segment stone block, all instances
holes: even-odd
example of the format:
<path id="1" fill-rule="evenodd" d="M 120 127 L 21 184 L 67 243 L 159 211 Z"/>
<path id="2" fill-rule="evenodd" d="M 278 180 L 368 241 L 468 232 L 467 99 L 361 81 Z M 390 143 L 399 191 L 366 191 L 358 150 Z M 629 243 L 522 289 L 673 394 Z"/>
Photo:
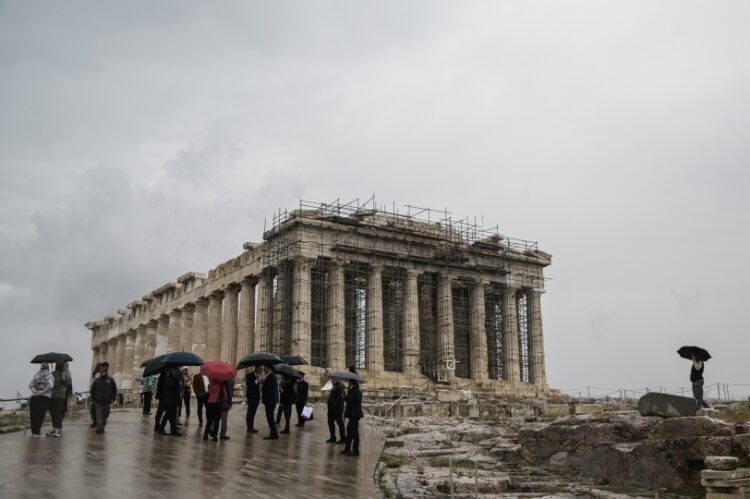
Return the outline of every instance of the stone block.
<path id="1" fill-rule="evenodd" d="M 740 468 L 742 469 L 730 470 L 725 471 L 723 470 L 705 469 L 701 471 L 701 478 L 709 480 L 728 480 L 750 478 L 750 468 Z"/>
<path id="2" fill-rule="evenodd" d="M 695 399 L 673 395 L 654 392 L 650 392 L 641 397 L 638 402 L 638 411 L 643 416 L 680 417 L 695 416 L 698 408 Z"/>
<path id="3" fill-rule="evenodd" d="M 703 486 L 723 488 L 750 487 L 750 478 L 746 478 L 733 480 L 728 480 L 708 479 L 702 478 L 701 483 Z"/>
<path id="4" fill-rule="evenodd" d="M 706 467 L 710 470 L 733 470 L 737 469 L 739 462 L 738 458 L 730 456 L 707 456 L 704 462 Z"/>

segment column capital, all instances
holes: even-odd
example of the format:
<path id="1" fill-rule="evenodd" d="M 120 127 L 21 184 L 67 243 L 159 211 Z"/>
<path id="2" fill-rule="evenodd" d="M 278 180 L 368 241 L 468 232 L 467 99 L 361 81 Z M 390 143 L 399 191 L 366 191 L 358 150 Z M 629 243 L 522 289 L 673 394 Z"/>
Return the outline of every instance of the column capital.
<path id="1" fill-rule="evenodd" d="M 251 286 L 255 286 L 259 281 L 259 277 L 257 276 L 248 276 L 246 277 L 240 281 L 240 285 L 243 287 Z"/>
<path id="2" fill-rule="evenodd" d="M 240 292 L 241 288 L 240 284 L 238 283 L 231 283 L 222 289 L 223 293 L 230 293 L 235 294 Z"/>

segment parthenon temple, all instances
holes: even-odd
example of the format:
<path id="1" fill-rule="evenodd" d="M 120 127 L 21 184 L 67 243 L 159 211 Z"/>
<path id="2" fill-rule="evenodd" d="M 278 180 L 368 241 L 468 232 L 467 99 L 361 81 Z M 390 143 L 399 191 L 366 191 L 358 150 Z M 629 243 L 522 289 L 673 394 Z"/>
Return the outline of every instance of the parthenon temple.
<path id="1" fill-rule="evenodd" d="M 261 242 L 246 242 L 240 255 L 204 273 L 189 272 L 134 301 L 112 315 L 85 324 L 91 332 L 92 363 L 107 361 L 118 386 L 132 388 L 143 361 L 171 351 L 192 351 L 206 360 L 220 359 L 233 363 L 254 350 L 302 356 L 311 364 L 304 367 L 313 388 L 325 382 L 325 371 L 343 370 L 353 365 L 367 380 L 369 389 L 427 390 L 434 386 L 476 389 L 508 394 L 541 395 L 547 391 L 540 296 L 544 293 L 544 268 L 551 263 L 551 255 L 538 249 L 537 243 L 506 237 L 497 228 L 487 229 L 467 219 L 455 219 L 447 212 L 405 206 L 401 211 L 368 203 L 313 203 L 302 201 L 297 209 L 278 212 L 267 225 Z"/>

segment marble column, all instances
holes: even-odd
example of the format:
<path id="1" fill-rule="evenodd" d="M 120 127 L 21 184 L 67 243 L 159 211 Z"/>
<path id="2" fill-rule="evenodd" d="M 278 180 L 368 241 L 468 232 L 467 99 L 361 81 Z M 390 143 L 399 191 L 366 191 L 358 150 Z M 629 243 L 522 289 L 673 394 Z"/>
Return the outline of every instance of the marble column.
<path id="1" fill-rule="evenodd" d="M 222 308 L 223 292 L 217 291 L 209 296 L 208 318 L 206 348 L 206 356 L 203 360 L 219 360 L 221 353 L 221 335 L 222 313 Z"/>
<path id="2" fill-rule="evenodd" d="M 93 373 L 97 363 L 98 363 L 101 355 L 101 347 L 97 345 L 97 346 L 92 347 L 92 359 L 91 366 L 89 372 L 89 374 Z"/>
<path id="3" fill-rule="evenodd" d="M 543 335 L 541 307 L 541 293 L 534 289 L 526 290 L 527 302 L 527 307 L 529 311 L 529 322 L 531 349 L 531 381 L 534 385 L 541 386 L 546 386 L 546 376 Z"/>
<path id="4" fill-rule="evenodd" d="M 383 310 L 382 287 L 382 276 L 383 266 L 373 265 L 368 281 L 366 297 L 366 363 L 368 371 L 371 373 L 383 371 L 384 367 L 383 350 Z"/>
<path id="5" fill-rule="evenodd" d="M 146 339 L 144 349 L 144 361 L 152 359 L 156 357 L 157 343 L 157 337 L 158 321 L 154 320 L 150 320 L 146 325 Z"/>
<path id="6" fill-rule="evenodd" d="M 259 300 L 258 307 L 258 314 L 256 328 L 260 333 L 256 341 L 257 347 L 257 351 L 262 351 L 266 352 L 270 350 L 271 343 L 270 338 L 271 329 L 270 318 L 271 313 L 272 283 L 267 270 L 262 272 L 259 277 L 258 286 Z"/>
<path id="7" fill-rule="evenodd" d="M 104 341 L 99 344 L 99 356 L 98 363 L 108 362 L 109 350 L 109 343 L 108 341 Z M 92 368 L 92 372 L 93 374 L 93 370 Z"/>
<path id="8" fill-rule="evenodd" d="M 205 298 L 199 298 L 195 304 L 195 308 L 193 326 L 193 334 L 191 351 L 203 359 L 207 361 L 206 354 L 208 317 L 209 300 Z"/>
<path id="9" fill-rule="evenodd" d="M 252 279 L 245 279 L 240 284 L 241 288 L 240 293 L 239 316 L 237 345 L 236 356 L 238 361 L 243 357 L 255 351 L 255 290 L 256 280 Z"/>
<path id="10" fill-rule="evenodd" d="M 419 273 L 413 270 L 407 270 L 405 277 L 405 296 L 403 301 L 404 335 L 404 343 L 402 364 L 404 372 L 414 375 L 419 374 L 420 338 L 419 310 L 418 289 L 418 279 Z"/>
<path id="11" fill-rule="evenodd" d="M 505 288 L 503 295 L 503 350 L 504 380 L 512 382 L 520 382 L 520 377 L 519 337 L 518 330 L 517 299 L 516 301 L 517 288 Z"/>
<path id="12" fill-rule="evenodd" d="M 158 318 L 156 334 L 156 342 L 155 357 L 163 355 L 168 352 L 168 336 L 170 319 L 170 315 L 163 315 Z"/>
<path id="13" fill-rule="evenodd" d="M 181 310 L 172 310 L 169 315 L 168 336 L 168 352 L 175 352 L 181 350 Z"/>
<path id="14" fill-rule="evenodd" d="M 108 340 L 107 358 L 106 361 L 109 365 L 108 371 L 110 376 L 114 378 L 116 374 L 117 362 L 117 357 L 118 341 L 116 337 Z"/>
<path id="15" fill-rule="evenodd" d="M 334 261 L 329 269 L 328 303 L 327 318 L 327 330 L 328 368 L 332 370 L 342 370 L 346 369 L 345 362 L 345 310 L 344 267 L 342 262 Z"/>
<path id="16" fill-rule="evenodd" d="M 125 341 L 122 370 L 122 383 L 121 387 L 124 389 L 128 389 L 133 388 L 133 368 L 135 355 L 136 337 L 136 330 L 128 330 L 125 335 Z"/>
<path id="17" fill-rule="evenodd" d="M 194 322 L 195 306 L 192 304 L 185 304 L 181 310 L 181 319 L 179 343 L 179 351 L 192 352 L 193 334 Z"/>
<path id="18" fill-rule="evenodd" d="M 147 328 L 145 324 L 141 324 L 136 330 L 135 347 L 134 359 L 132 368 L 133 378 L 134 379 L 142 375 L 142 368 L 139 366 L 148 358 L 145 357 Z"/>
<path id="19" fill-rule="evenodd" d="M 127 341 L 126 334 L 120 334 L 117 338 L 117 354 L 116 361 L 115 378 L 118 386 L 122 387 L 124 383 L 124 375 L 125 355 L 126 343 Z"/>
<path id="20" fill-rule="evenodd" d="M 438 315 L 437 319 L 438 325 L 438 368 L 439 378 L 446 381 L 453 379 L 455 371 L 454 330 L 452 293 L 452 281 L 449 275 L 441 274 L 438 277 Z"/>
<path id="21" fill-rule="evenodd" d="M 311 272 L 312 262 L 307 259 L 296 259 L 294 262 L 293 285 L 292 322 L 292 340 L 291 351 L 293 355 L 298 355 L 304 357 L 307 361 L 311 361 Z"/>
<path id="22" fill-rule="evenodd" d="M 238 296 L 240 291 L 240 287 L 234 283 L 224 288 L 224 300 L 222 316 L 221 333 L 220 359 L 233 365 L 236 365 L 236 351 L 238 331 Z"/>
<path id="23" fill-rule="evenodd" d="M 484 380 L 488 378 L 487 368 L 488 364 L 487 355 L 487 340 L 485 316 L 485 283 L 480 279 L 472 284 L 471 293 L 471 304 L 470 308 L 471 318 L 470 349 L 471 375 L 472 379 L 479 381 Z"/>

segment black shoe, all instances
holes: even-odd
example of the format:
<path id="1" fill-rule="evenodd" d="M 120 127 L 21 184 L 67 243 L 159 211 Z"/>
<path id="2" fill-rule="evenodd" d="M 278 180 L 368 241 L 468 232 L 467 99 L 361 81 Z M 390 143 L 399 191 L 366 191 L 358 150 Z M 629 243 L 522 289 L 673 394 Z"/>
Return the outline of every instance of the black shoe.
<path id="1" fill-rule="evenodd" d="M 286 429 L 279 432 L 281 434 L 288 434 L 290 433 L 289 429 Z"/>
<path id="2" fill-rule="evenodd" d="M 249 434 L 254 433 L 258 433 L 258 431 L 252 428 L 250 429 L 248 429 L 247 432 Z"/>
<path id="3" fill-rule="evenodd" d="M 297 427 L 301 427 L 305 425 L 299 423 L 293 426 Z"/>
<path id="4" fill-rule="evenodd" d="M 205 435 L 201 438 L 205 441 L 209 440 L 208 439 L 208 437 L 209 436 Z"/>
<path id="5" fill-rule="evenodd" d="M 94 422 L 92 422 L 89 426 L 90 428 L 94 428 L 96 427 L 96 423 Z"/>
<path id="6" fill-rule="evenodd" d="M 337 440 L 334 438 L 328 438 L 330 439 L 326 440 L 326 443 L 337 443 Z"/>
<path id="7" fill-rule="evenodd" d="M 349 449 L 344 449 L 344 450 L 339 453 L 342 454 L 347 455 L 351 452 L 350 451 Z"/>
<path id="8" fill-rule="evenodd" d="M 211 440 L 217 442 L 218 440 L 218 438 L 214 436 L 211 436 Z"/>
<path id="9" fill-rule="evenodd" d="M 265 440 L 271 440 L 278 439 L 278 435 L 269 435 L 265 437 L 262 438 Z"/>
<path id="10" fill-rule="evenodd" d="M 96 432 L 97 434 L 101 434 L 105 432 L 104 429 L 97 429 Z"/>
<path id="11" fill-rule="evenodd" d="M 218 437 L 222 440 L 229 440 L 230 438 L 231 437 L 225 435 L 223 436 Z"/>
<path id="12" fill-rule="evenodd" d="M 179 432 L 175 431 L 176 432 L 172 432 L 168 435 L 173 436 L 182 436 L 183 434 Z"/>
<path id="13" fill-rule="evenodd" d="M 357 451 L 353 451 L 345 453 L 345 455 L 350 456 L 359 456 L 359 452 Z"/>
<path id="14" fill-rule="evenodd" d="M 346 442 L 346 438 L 342 438 L 337 441 L 337 444 L 345 444 Z"/>
<path id="15" fill-rule="evenodd" d="M 158 433 L 156 434 L 161 435 L 169 435 L 164 431 L 160 431 L 162 430 L 156 432 Z"/>

